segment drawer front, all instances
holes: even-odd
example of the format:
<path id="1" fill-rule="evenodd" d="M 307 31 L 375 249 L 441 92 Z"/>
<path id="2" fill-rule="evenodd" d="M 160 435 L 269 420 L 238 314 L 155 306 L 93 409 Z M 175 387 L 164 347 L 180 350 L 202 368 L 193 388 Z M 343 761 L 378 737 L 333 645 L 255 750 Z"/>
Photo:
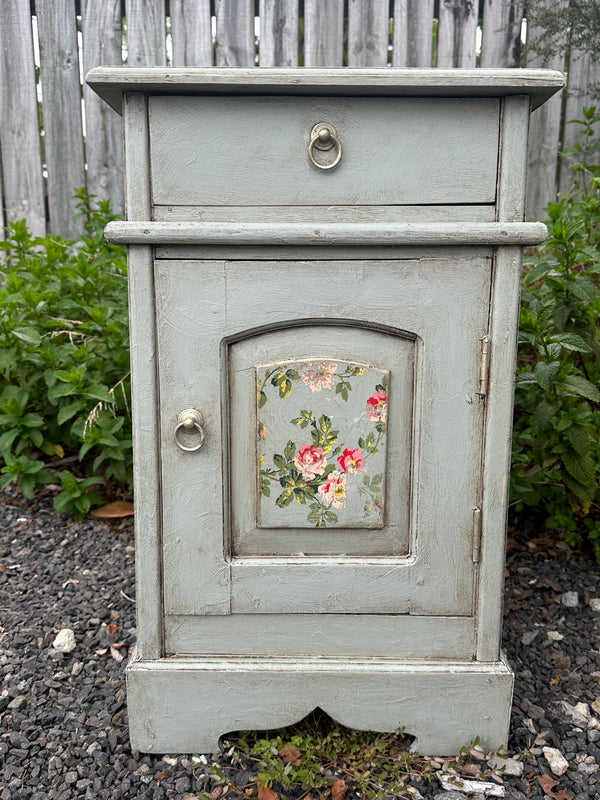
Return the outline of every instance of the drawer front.
<path id="1" fill-rule="evenodd" d="M 399 205 L 495 203 L 496 191 L 500 100 L 492 98 L 427 98 L 357 98 L 199 97 L 157 96 L 149 97 L 149 114 L 152 192 L 154 205 L 247 206 L 344 205 Z M 311 151 L 317 164 L 329 164 L 342 150 L 338 165 L 330 169 L 320 169 L 310 158 L 311 130 L 320 122 L 332 127 L 339 142 L 326 152 L 313 145 Z"/>

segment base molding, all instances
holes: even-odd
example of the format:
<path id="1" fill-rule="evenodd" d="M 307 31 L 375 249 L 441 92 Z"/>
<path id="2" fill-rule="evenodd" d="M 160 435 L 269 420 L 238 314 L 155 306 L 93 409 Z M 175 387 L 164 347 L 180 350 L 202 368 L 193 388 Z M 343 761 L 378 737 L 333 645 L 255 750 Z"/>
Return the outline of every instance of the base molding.
<path id="1" fill-rule="evenodd" d="M 479 736 L 483 747 L 492 751 L 507 743 L 514 675 L 504 658 L 490 663 L 445 661 L 424 662 L 377 659 L 206 657 L 174 657 L 143 661 L 134 652 L 126 670 L 131 748 L 147 753 L 216 753 L 220 736 L 235 730 L 267 730 L 294 724 L 318 707 L 344 726 L 365 730 L 392 731 L 401 728 L 417 738 L 413 749 L 424 755 L 454 755 Z"/>

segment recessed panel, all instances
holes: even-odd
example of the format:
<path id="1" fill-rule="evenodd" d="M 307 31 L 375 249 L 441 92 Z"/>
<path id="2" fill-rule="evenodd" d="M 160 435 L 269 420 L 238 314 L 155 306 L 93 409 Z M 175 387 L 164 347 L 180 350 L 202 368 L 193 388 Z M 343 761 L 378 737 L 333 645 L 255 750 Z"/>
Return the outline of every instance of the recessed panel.
<path id="1" fill-rule="evenodd" d="M 414 455 L 413 437 L 418 341 L 411 333 L 377 330 L 358 324 L 298 324 L 249 336 L 227 346 L 230 486 L 230 512 L 232 556 L 274 555 L 408 555 L 411 535 L 411 475 Z"/>
<path id="2" fill-rule="evenodd" d="M 315 358 L 307 360 L 257 366 L 257 468 L 258 490 L 257 526 L 274 528 L 380 528 L 384 525 L 389 384 L 389 372 L 365 364 L 340 361 L 333 358 Z"/>

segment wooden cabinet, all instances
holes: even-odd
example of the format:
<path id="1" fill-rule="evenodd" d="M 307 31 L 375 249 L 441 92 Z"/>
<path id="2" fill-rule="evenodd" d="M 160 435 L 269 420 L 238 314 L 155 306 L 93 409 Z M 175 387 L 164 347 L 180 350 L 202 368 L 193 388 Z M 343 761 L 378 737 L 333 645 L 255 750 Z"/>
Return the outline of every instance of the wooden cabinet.
<path id="1" fill-rule="evenodd" d="M 230 730 L 290 725 L 318 705 L 345 725 L 383 730 L 405 727 L 422 753 L 452 754 L 477 736 L 491 749 L 507 742 L 513 676 L 500 651 L 502 578 L 521 246 L 545 240 L 545 226 L 523 222 L 524 168 L 529 113 L 562 85 L 562 75 L 541 71 L 99 69 L 87 76 L 91 85 L 125 116 L 128 220 L 109 224 L 106 237 L 129 245 L 136 488 L 138 644 L 127 670 L 132 746 L 145 752 L 214 751 L 219 736 Z"/>

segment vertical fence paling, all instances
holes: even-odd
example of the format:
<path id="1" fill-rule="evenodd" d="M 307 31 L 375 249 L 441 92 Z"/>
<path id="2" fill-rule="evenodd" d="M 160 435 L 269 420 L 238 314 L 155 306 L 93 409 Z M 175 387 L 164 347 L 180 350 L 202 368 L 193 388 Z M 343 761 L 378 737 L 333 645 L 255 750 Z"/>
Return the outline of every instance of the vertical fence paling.
<path id="1" fill-rule="evenodd" d="M 304 53 L 304 67 L 343 67 L 343 41 L 344 13 L 343 4 L 337 0 L 305 0 L 305 15 L 304 24 L 305 30 Z"/>
<path id="2" fill-rule="evenodd" d="M 215 0 L 216 20 L 216 65 L 224 67 L 246 67 L 255 65 L 254 12 L 254 0 L 238 0 L 234 3 L 229 0 Z"/>
<path id="3" fill-rule="evenodd" d="M 349 67 L 386 67 L 388 59 L 389 29 L 389 17 L 387 3 L 383 3 L 379 0 L 348 0 L 348 50 L 347 61 Z"/>
<path id="4" fill-rule="evenodd" d="M 260 0 L 260 34 L 259 63 L 261 67 L 297 67 L 299 62 L 299 0 Z"/>
<path id="5" fill-rule="evenodd" d="M 211 23 L 210 0 L 170 0 L 171 29 L 174 66 L 184 66 L 188 65 L 209 66 L 213 65 L 213 49 Z"/>
<path id="6" fill-rule="evenodd" d="M 441 0 L 439 11 L 438 48 L 438 67 L 445 68 L 472 68 L 476 66 L 476 40 L 478 21 L 478 3 L 473 0 Z"/>
<path id="7" fill-rule="evenodd" d="M 44 150 L 40 145 L 30 0 L 11 0 L 3 10 L 0 61 L 0 126 L 1 172 L 0 176 L 6 220 L 26 218 L 34 233 L 42 233 L 46 228 L 42 152 L 47 170 L 49 229 L 70 237 L 82 230 L 74 215 L 73 192 L 85 184 L 89 192 L 110 201 L 117 212 L 123 211 L 121 119 L 84 85 L 85 145 L 83 140 L 79 62 L 81 57 L 84 74 L 98 64 L 124 63 L 135 66 L 172 64 L 176 66 L 255 66 L 355 67 L 372 66 L 423 67 L 475 67 L 478 14 L 482 10 L 481 52 L 478 63 L 483 67 L 512 67 L 518 63 L 524 0 L 439 0 L 439 19 L 434 21 L 434 0 L 321 0 L 304 0 L 304 20 L 299 20 L 300 0 L 258 0 L 260 21 L 258 51 L 255 39 L 255 0 L 125 0 L 126 28 L 121 13 L 121 0 L 80 0 L 82 48 L 78 47 L 74 0 L 35 0 L 40 53 L 40 80 L 43 100 Z M 555 194 L 558 180 L 557 153 L 561 135 L 561 100 L 556 97 L 532 115 L 527 215 L 538 216 Z M 598 64 L 572 49 L 565 119 L 580 117 L 589 79 L 598 79 Z M 533 53 L 527 53 L 527 65 L 564 69 L 565 37 L 557 36 L 556 56 L 544 63 Z M 537 7 L 567 6 L 570 0 L 535 0 Z M 564 144 L 571 144 L 576 134 L 575 127 L 565 127 Z M 560 190 L 568 190 L 568 174 L 564 169 L 560 177 Z M 528 38 L 539 33 L 530 25 Z"/>
<path id="8" fill-rule="evenodd" d="M 2 12 L 1 82 L 2 113 L 1 118 L 2 132 L 1 145 L 6 217 L 8 222 L 26 218 L 33 235 L 44 235 L 46 226 L 41 159 L 41 151 L 33 51 L 32 24 L 29 4 L 19 0 L 4 5 Z"/>
<path id="9" fill-rule="evenodd" d="M 90 88 L 84 85 L 85 116 L 86 132 L 85 146 L 87 167 L 87 190 L 101 200 L 110 200 L 115 211 L 122 214 L 124 203 L 122 136 L 121 117 L 104 103 Z M 82 6 L 83 74 L 98 65 L 120 65 L 122 61 L 122 21 L 120 0 L 87 0 Z"/>
<path id="10" fill-rule="evenodd" d="M 73 194 L 74 188 L 85 186 L 85 174 L 77 34 L 75 8 L 75 0 L 37 0 L 36 8 L 38 33 L 40 49 L 40 68 L 44 114 L 44 143 L 48 193 L 47 197 L 50 228 L 69 237 L 74 237 L 83 232 L 83 220 L 77 217 L 77 209 Z M 60 108 L 59 114 L 48 111 Z"/>

